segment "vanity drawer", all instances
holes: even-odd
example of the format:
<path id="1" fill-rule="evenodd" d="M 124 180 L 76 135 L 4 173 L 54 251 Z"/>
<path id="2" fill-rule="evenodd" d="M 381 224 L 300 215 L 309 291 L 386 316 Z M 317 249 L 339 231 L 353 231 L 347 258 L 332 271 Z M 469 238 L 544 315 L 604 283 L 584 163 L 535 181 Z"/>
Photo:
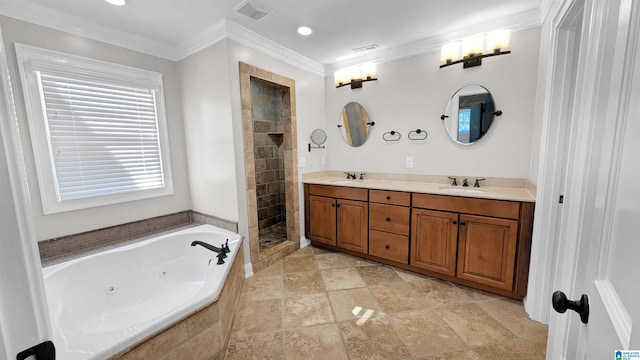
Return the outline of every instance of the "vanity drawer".
<path id="1" fill-rule="evenodd" d="M 404 235 L 409 235 L 410 212 L 410 208 L 388 205 L 369 203 L 369 221 L 370 229 L 379 230 Z"/>
<path id="2" fill-rule="evenodd" d="M 439 210 L 462 213 L 472 214 L 511 219 L 519 219 L 520 202 L 488 199 L 470 198 L 452 196 L 424 194 L 414 193 L 412 199 L 413 207 L 427 209 Z"/>
<path id="3" fill-rule="evenodd" d="M 377 231 L 375 230 L 370 230 L 369 235 L 369 255 L 370 255 L 386 259 L 405 264 L 408 264 L 409 241 L 407 236 L 400 235 Z"/>
<path id="4" fill-rule="evenodd" d="M 369 189 L 338 186 L 325 185 L 309 184 L 309 194 L 313 195 L 338 198 L 351 200 L 362 201 L 368 201 L 368 190 Z"/>
<path id="5" fill-rule="evenodd" d="M 404 192 L 393 191 L 379 190 L 370 190 L 370 202 L 380 203 L 385 204 L 405 206 L 410 206 L 410 193 Z"/>

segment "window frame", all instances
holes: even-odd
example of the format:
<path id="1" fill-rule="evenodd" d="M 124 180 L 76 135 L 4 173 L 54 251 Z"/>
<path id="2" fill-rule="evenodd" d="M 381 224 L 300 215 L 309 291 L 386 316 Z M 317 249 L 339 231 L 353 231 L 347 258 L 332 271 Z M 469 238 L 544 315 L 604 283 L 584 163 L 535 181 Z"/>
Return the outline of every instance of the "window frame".
<path id="1" fill-rule="evenodd" d="M 173 187 L 167 121 L 166 117 L 162 73 L 122 65 L 17 43 L 15 47 L 30 134 L 43 211 L 44 215 L 121 203 L 170 195 L 174 194 Z M 158 139 L 164 186 L 152 189 L 137 190 L 121 193 L 67 200 L 58 200 L 57 181 L 54 171 L 54 163 L 44 100 L 41 96 L 36 71 L 48 71 L 107 84 L 145 88 L 154 92 L 155 98 Z"/>

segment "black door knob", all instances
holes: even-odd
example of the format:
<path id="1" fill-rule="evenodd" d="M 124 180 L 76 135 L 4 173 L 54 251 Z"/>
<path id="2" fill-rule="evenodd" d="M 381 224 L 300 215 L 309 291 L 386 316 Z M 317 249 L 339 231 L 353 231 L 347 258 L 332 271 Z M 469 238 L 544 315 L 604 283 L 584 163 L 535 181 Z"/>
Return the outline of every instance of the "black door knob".
<path id="1" fill-rule="evenodd" d="M 588 296 L 583 293 L 579 301 L 572 301 L 567 299 L 566 295 L 561 291 L 555 291 L 552 296 L 552 303 L 554 310 L 560 313 L 564 313 L 568 309 L 576 311 L 580 316 L 582 323 L 587 324 L 589 316 L 589 307 Z"/>

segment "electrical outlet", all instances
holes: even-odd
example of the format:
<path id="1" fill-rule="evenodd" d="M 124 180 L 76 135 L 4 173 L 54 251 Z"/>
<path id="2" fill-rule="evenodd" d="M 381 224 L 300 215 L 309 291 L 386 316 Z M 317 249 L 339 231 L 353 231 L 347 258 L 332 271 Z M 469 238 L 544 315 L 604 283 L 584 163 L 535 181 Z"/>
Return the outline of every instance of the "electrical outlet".
<path id="1" fill-rule="evenodd" d="M 413 157 L 409 156 L 406 157 L 405 166 L 407 168 L 413 168 Z"/>
<path id="2" fill-rule="evenodd" d="M 306 158 L 304 157 L 299 157 L 299 164 L 298 162 L 299 168 L 303 168 L 306 167 Z"/>

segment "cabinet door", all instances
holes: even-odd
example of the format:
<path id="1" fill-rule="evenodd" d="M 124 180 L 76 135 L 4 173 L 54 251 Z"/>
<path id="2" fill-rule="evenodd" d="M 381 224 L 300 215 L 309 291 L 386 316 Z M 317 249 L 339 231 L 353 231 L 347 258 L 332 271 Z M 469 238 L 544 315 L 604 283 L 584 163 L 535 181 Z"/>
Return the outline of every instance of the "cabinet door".
<path id="1" fill-rule="evenodd" d="M 460 215 L 460 231 L 458 255 L 457 277 L 511 291 L 513 288 L 518 222 L 513 220 L 467 215 Z"/>
<path id="2" fill-rule="evenodd" d="M 458 227 L 457 223 L 459 214 L 455 213 L 417 209 L 412 209 L 411 253 L 410 264 L 414 266 L 428 270 L 453 276 L 455 276 L 456 266 L 456 249 L 458 233 Z"/>
<path id="3" fill-rule="evenodd" d="M 336 200 L 332 198 L 322 197 L 310 195 L 309 198 L 309 228 L 310 240 L 336 246 Z"/>
<path id="4" fill-rule="evenodd" d="M 363 202 L 337 199 L 337 246 L 346 249 L 359 252 L 366 254 L 368 250 L 368 202 Z"/>

